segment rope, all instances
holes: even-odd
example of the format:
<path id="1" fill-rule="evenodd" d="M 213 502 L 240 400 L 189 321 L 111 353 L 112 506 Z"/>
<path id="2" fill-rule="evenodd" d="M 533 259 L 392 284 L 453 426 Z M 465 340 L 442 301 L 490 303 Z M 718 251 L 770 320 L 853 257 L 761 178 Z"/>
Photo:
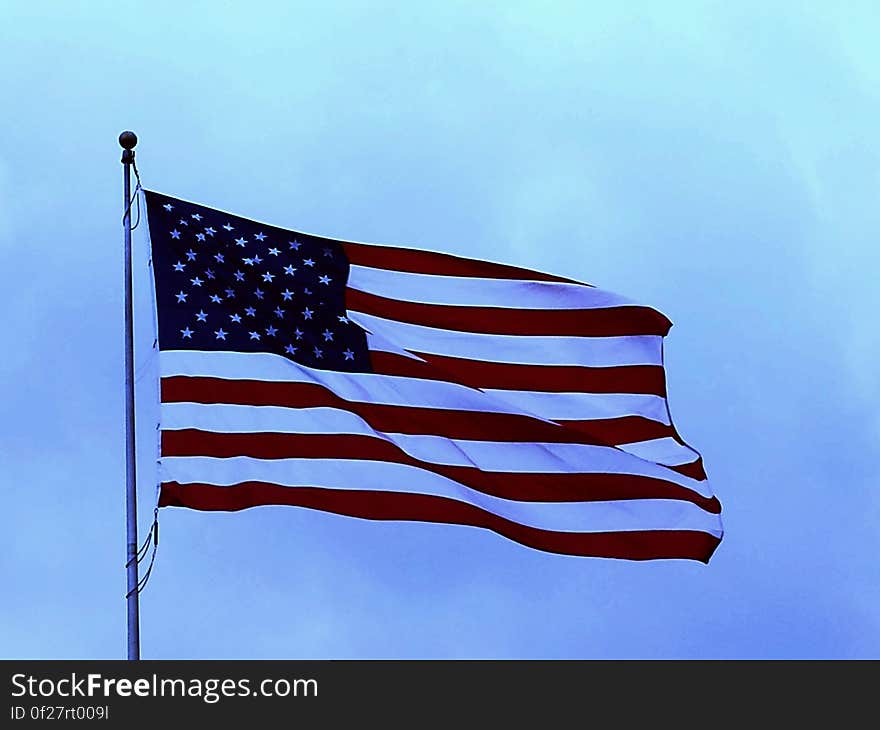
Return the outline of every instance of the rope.
<path id="1" fill-rule="evenodd" d="M 126 564 L 126 569 L 130 567 L 134 560 L 139 565 L 146 557 L 151 541 L 153 547 L 148 566 L 146 572 L 138 582 L 136 587 L 127 593 L 125 597 L 127 599 L 134 593 L 140 594 L 146 586 L 150 577 L 155 562 L 159 541 L 158 504 L 154 508 L 154 518 L 144 542 L 133 557 Z M 136 179 L 136 185 L 131 198 L 127 203 L 123 217 L 123 223 L 126 217 L 130 216 L 132 205 L 136 203 L 136 219 L 131 231 L 135 230 L 139 225 L 141 218 L 140 196 L 138 194 L 143 188 L 137 166 L 133 154 L 131 163 Z M 156 356 L 154 351 L 138 369 L 139 373 Z M 139 375 L 136 380 L 140 379 Z"/>
<path id="2" fill-rule="evenodd" d="M 159 541 L 158 504 L 154 509 L 154 519 L 144 544 L 138 552 L 137 561 L 139 563 L 146 558 L 146 554 L 151 538 L 153 547 L 149 563 L 146 572 L 138 582 L 137 586 L 126 594 L 125 598 L 127 599 L 134 593 L 140 594 L 146 586 L 150 577 L 155 562 Z M 131 564 L 131 560 L 126 564 L 126 568 Z"/>
<path id="3" fill-rule="evenodd" d="M 135 174 L 136 180 L 136 184 L 135 189 L 131 198 L 127 204 L 123 216 L 123 223 L 126 216 L 130 215 L 132 204 L 136 202 L 136 221 L 130 230 L 134 230 L 138 227 L 141 218 L 140 199 L 137 193 L 143 189 L 134 156 L 132 154 L 132 160 L 131 164 Z"/>

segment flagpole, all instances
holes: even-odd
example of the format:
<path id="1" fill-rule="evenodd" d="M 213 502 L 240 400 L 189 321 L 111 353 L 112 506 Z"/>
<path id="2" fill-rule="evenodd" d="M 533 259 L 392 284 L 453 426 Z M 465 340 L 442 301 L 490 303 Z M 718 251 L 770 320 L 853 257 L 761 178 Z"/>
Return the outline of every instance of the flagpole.
<path id="1" fill-rule="evenodd" d="M 126 554 L 127 592 L 127 660 L 140 659 L 137 542 L 136 461 L 134 424 L 134 368 L 132 280 L 131 221 L 131 194 L 130 171 L 135 158 L 134 148 L 137 143 L 137 136 L 131 131 L 123 131 L 119 137 L 119 143 L 123 149 L 121 160 L 124 170 L 124 264 L 125 352 L 125 425 L 126 447 Z"/>

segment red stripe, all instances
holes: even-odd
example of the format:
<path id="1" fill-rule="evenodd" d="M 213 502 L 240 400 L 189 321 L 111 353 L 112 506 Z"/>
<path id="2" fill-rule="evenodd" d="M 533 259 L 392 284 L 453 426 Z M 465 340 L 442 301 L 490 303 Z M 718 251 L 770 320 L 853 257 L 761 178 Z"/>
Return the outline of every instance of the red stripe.
<path id="1" fill-rule="evenodd" d="M 619 393 L 651 394 L 666 397 L 665 375 L 662 366 L 640 365 L 636 366 L 600 367 L 523 365 L 486 362 L 445 356 L 416 353 L 424 362 L 398 354 L 374 350 L 369 353 L 373 371 L 380 374 L 456 382 L 471 387 L 546 392 Z"/>
<path id="2" fill-rule="evenodd" d="M 404 272 L 438 275 L 571 283 L 591 286 L 569 279 L 513 266 L 460 257 L 448 254 L 387 246 L 347 242 L 340 242 L 350 264 Z"/>
<path id="3" fill-rule="evenodd" d="M 696 531 L 668 530 L 591 533 L 552 532 L 519 524 L 464 503 L 438 496 L 356 490 L 337 490 L 308 487 L 293 488 L 259 482 L 245 482 L 229 487 L 168 482 L 161 485 L 160 506 L 178 506 L 211 511 L 234 511 L 262 505 L 290 505 L 372 520 L 402 520 L 467 525 L 488 529 L 528 547 L 561 554 L 636 560 L 671 558 L 692 559 L 707 563 L 720 540 L 710 534 Z"/>
<path id="4" fill-rule="evenodd" d="M 701 481 L 707 480 L 707 474 L 706 474 L 702 457 L 700 456 L 693 462 L 686 464 L 668 467 L 669 468 L 685 476 Z"/>
<path id="5" fill-rule="evenodd" d="M 613 445 L 670 436 L 672 427 L 637 416 L 597 420 L 560 422 L 561 426 L 526 415 L 379 404 L 347 401 L 319 384 L 242 380 L 230 380 L 203 377 L 173 376 L 161 379 L 161 402 L 222 403 L 244 405 L 289 407 L 293 408 L 334 407 L 354 413 L 364 419 L 374 430 L 392 433 L 434 435 L 467 440 L 566 443 Z"/>
<path id="6" fill-rule="evenodd" d="M 620 474 L 539 473 L 494 472 L 481 470 L 475 467 L 438 465 L 412 457 L 395 444 L 373 436 L 342 434 L 231 433 L 210 432 L 192 429 L 162 431 L 162 456 L 204 456 L 224 458 L 243 456 L 261 459 L 316 458 L 388 461 L 407 465 L 435 473 L 482 492 L 509 500 L 550 502 L 603 501 L 638 499 L 676 499 L 691 502 L 716 515 L 722 510 L 716 497 L 708 498 L 675 483 L 649 477 Z M 358 467 L 352 466 L 352 476 L 356 477 Z"/>
<path id="7" fill-rule="evenodd" d="M 626 306 L 598 309 L 542 310 L 514 309 L 498 307 L 458 306 L 417 303 L 395 300 L 349 288 L 346 292 L 346 307 L 351 310 L 407 323 L 449 330 L 500 335 L 609 337 L 617 336 L 666 335 L 672 323 L 663 315 L 649 307 L 639 306 Z"/>
<path id="8" fill-rule="evenodd" d="M 667 437 L 671 436 L 672 431 L 671 427 L 663 423 L 638 416 L 627 416 L 613 419 L 571 420 L 555 420 L 567 430 L 582 433 L 587 440 L 578 443 L 619 445 Z"/>

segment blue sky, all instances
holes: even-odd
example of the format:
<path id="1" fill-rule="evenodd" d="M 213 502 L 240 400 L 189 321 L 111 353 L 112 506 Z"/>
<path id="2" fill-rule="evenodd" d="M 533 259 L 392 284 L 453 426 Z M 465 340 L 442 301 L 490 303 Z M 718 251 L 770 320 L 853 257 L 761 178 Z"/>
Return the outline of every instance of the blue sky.
<path id="1" fill-rule="evenodd" d="M 873 3 L 641 2 L 618 7 L 598 2 L 57 3 L 10 0 L 3 7 L 0 92 L 0 273 L 3 283 L 4 356 L 0 360 L 1 601 L 0 657 L 124 657 L 125 643 L 121 180 L 117 134 L 128 127 L 139 133 L 138 160 L 145 186 L 275 224 L 347 239 L 405 244 L 561 272 L 655 305 L 676 322 L 665 345 L 671 406 L 681 433 L 701 451 L 725 512 L 726 537 L 709 566 L 683 561 L 632 563 L 547 555 L 476 529 L 411 523 L 380 524 L 290 508 L 262 508 L 229 515 L 163 509 L 158 563 L 142 601 L 142 650 L 146 658 L 553 657 L 877 657 L 880 653 L 880 496 L 878 492 L 880 248 L 879 11 Z M 148 524 L 155 488 L 145 480 L 140 490 L 142 528 Z M 149 463 L 153 434 L 145 431 L 139 453 Z M 137 391 L 146 409 L 152 394 L 146 377 Z"/>

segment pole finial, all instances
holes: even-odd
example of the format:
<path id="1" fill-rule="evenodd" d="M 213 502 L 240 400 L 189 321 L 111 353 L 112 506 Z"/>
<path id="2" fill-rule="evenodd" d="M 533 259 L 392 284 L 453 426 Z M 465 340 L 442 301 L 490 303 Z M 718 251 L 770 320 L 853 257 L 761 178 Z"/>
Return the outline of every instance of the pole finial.
<path id="1" fill-rule="evenodd" d="M 136 145 L 138 140 L 136 134 L 131 131 L 123 131 L 119 136 L 119 143 L 125 150 L 132 150 Z"/>

